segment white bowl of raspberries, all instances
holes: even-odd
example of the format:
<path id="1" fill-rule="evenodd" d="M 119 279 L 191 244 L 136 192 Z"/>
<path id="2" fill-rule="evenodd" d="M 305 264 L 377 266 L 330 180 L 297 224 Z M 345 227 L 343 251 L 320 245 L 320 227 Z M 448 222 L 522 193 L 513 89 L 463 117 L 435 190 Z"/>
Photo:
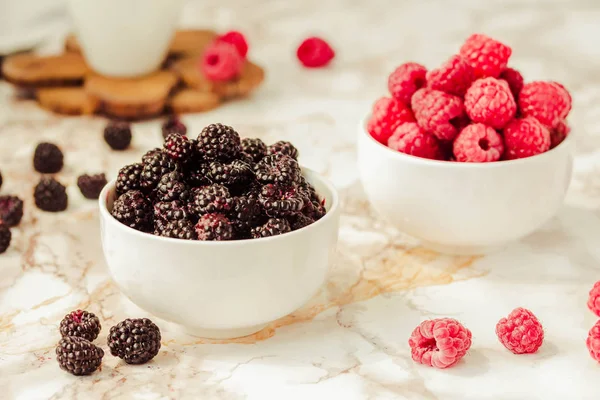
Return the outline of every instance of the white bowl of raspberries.
<path id="1" fill-rule="evenodd" d="M 324 282 L 337 241 L 339 218 L 338 194 L 332 185 L 313 171 L 300 167 L 297 161 L 298 151 L 291 143 L 282 141 L 267 146 L 259 139 L 241 139 L 233 128 L 220 124 L 211 124 L 202 130 L 197 139 L 188 139 L 182 132 L 168 134 L 162 149 L 154 149 L 145 154 L 141 162 L 125 166 L 119 172 L 117 179 L 106 186 L 100 196 L 101 233 L 104 252 L 111 275 L 124 294 L 139 306 L 161 318 L 181 325 L 191 334 L 211 338 L 228 338 L 244 336 L 260 330 L 269 323 L 294 311 L 310 299 Z"/>
<path id="2" fill-rule="evenodd" d="M 538 228 L 555 214 L 563 202 L 571 178 L 572 162 L 570 129 L 566 120 L 571 108 L 571 95 L 560 83 L 539 81 L 524 83 L 521 73 L 508 66 L 511 48 L 485 35 L 474 34 L 467 39 L 458 52 L 439 68 L 428 71 L 424 66 L 413 62 L 402 64 L 388 78 L 390 95 L 377 100 L 368 118 L 361 123 L 358 142 L 358 161 L 361 180 L 371 204 L 386 219 L 403 231 L 421 240 L 426 246 L 445 253 L 466 254 L 484 253 L 527 235 Z"/>

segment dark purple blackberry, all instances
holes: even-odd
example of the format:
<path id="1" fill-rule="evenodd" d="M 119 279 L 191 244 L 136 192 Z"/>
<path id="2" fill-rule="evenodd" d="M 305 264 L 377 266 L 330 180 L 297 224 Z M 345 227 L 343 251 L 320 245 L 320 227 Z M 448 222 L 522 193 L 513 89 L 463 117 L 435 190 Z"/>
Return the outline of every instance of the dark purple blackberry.
<path id="1" fill-rule="evenodd" d="M 186 205 L 180 201 L 176 201 L 164 202 L 159 202 L 155 203 L 153 208 L 155 221 L 161 221 L 165 223 L 180 220 L 184 220 L 188 218 L 188 213 Z"/>
<path id="2" fill-rule="evenodd" d="M 122 359 L 129 364 L 142 364 L 148 362 L 158 354 L 161 346 L 161 334 L 159 329 L 150 319 L 145 318 L 141 319 L 127 319 L 110 328 L 107 343 L 112 355 Z"/>
<path id="3" fill-rule="evenodd" d="M 225 165 L 217 161 L 210 162 L 208 176 L 214 183 L 222 184 L 230 188 L 246 186 L 245 185 L 254 179 L 254 174 L 251 167 L 246 162 L 239 160 L 235 160 Z"/>
<path id="4" fill-rule="evenodd" d="M 255 199 L 258 199 L 261 190 L 263 185 L 258 182 L 259 181 L 253 180 L 245 187 L 243 189 L 239 195 L 242 196 Z"/>
<path id="5" fill-rule="evenodd" d="M 2 186 L 3 182 L 3 178 L 1 172 L 0 173 L 0 189 Z"/>
<path id="6" fill-rule="evenodd" d="M 244 138 L 241 142 L 241 148 L 243 153 L 251 157 L 256 164 L 258 162 L 267 155 L 267 147 L 265 143 L 261 139 L 257 138 Z"/>
<path id="7" fill-rule="evenodd" d="M 188 206 L 190 212 L 199 216 L 204 214 L 213 213 L 227 213 L 233 208 L 233 199 L 228 189 L 222 185 L 216 184 L 193 189 L 191 199 Z"/>
<path id="8" fill-rule="evenodd" d="M 287 141 L 278 141 L 268 147 L 268 154 L 272 155 L 278 153 L 284 154 L 296 160 L 298 159 L 299 152 L 295 146 L 291 143 Z"/>
<path id="9" fill-rule="evenodd" d="M 161 201 L 169 201 L 180 200 L 186 202 L 189 198 L 190 194 L 187 185 L 183 181 L 182 175 L 178 171 L 174 171 L 162 176 L 157 186 L 157 198 Z"/>
<path id="10" fill-rule="evenodd" d="M 211 161 L 214 160 L 227 161 L 237 158 L 241 150 L 241 143 L 239 135 L 234 129 L 229 126 L 218 123 L 209 125 L 202 130 L 197 139 L 197 150 L 199 155 L 205 160 Z"/>
<path id="11" fill-rule="evenodd" d="M 272 184 L 267 184 L 261 189 L 258 200 L 262 207 L 269 216 L 284 216 L 300 212 L 303 208 L 307 199 L 301 193 L 296 186 L 280 186 Z"/>
<path id="12" fill-rule="evenodd" d="M 107 144 L 114 150 L 125 150 L 131 144 L 132 134 L 130 124 L 124 121 L 110 121 L 107 125 L 104 130 L 104 138 Z"/>
<path id="13" fill-rule="evenodd" d="M 291 227 L 287 220 L 278 218 L 270 218 L 266 223 L 258 227 L 252 228 L 251 233 L 252 238 L 258 238 L 274 236 L 286 233 L 291 231 Z"/>
<path id="14" fill-rule="evenodd" d="M 196 233 L 199 240 L 206 241 L 216 241 L 233 240 L 233 227 L 229 219 L 222 214 L 214 213 L 206 214 L 200 217 L 195 227 Z"/>
<path id="15" fill-rule="evenodd" d="M 155 231 L 155 234 L 165 237 L 181 239 L 188 240 L 196 240 L 197 238 L 196 232 L 193 224 L 188 220 L 178 220 L 169 222 L 163 225 Z"/>
<path id="16" fill-rule="evenodd" d="M 78 177 L 77 184 L 83 196 L 88 199 L 98 199 L 101 191 L 107 183 L 107 180 L 104 173 L 100 174 L 92 175 L 85 174 Z"/>
<path id="17" fill-rule="evenodd" d="M 248 237 L 250 232 L 250 228 L 257 225 L 261 222 L 262 212 L 261 208 L 258 202 L 255 198 L 241 196 L 234 198 L 233 207 L 231 211 L 228 215 L 231 222 L 234 227 L 234 231 L 236 235 L 242 238 Z"/>
<path id="18" fill-rule="evenodd" d="M 187 128 L 176 115 L 172 115 L 162 124 L 162 136 L 166 139 L 168 135 L 173 133 L 181 135 L 187 135 Z"/>
<path id="19" fill-rule="evenodd" d="M 290 224 L 292 230 L 297 230 L 307 226 L 315 222 L 316 221 L 312 218 L 303 214 L 299 213 L 295 213 L 290 215 L 286 218 Z"/>
<path id="20" fill-rule="evenodd" d="M 74 336 L 83 338 L 91 342 L 97 338 L 101 329 L 101 325 L 99 319 L 95 314 L 81 310 L 76 310 L 66 315 L 60 323 L 60 332 L 63 337 Z"/>
<path id="21" fill-rule="evenodd" d="M 15 226 L 19 224 L 23 216 L 23 202 L 18 196 L 12 196 L 6 195 L 4 196 L 0 196 L 0 218 L 4 223 L 10 227 Z"/>
<path id="22" fill-rule="evenodd" d="M 43 211 L 52 212 L 57 212 L 64 211 L 68 205 L 68 198 L 65 186 L 64 186 L 53 178 L 43 177 L 34 189 L 34 198 L 36 206 Z"/>
<path id="23" fill-rule="evenodd" d="M 56 350 L 57 360 L 59 364 L 60 368 L 76 376 L 89 375 L 95 371 L 100 367 L 104 354 L 103 350 L 82 337 L 68 336 L 61 339 L 58 344 Z"/>
<path id="24" fill-rule="evenodd" d="M 115 185 L 116 187 L 116 192 L 119 196 L 124 193 L 133 190 L 141 190 L 141 174 L 143 169 L 143 165 L 139 163 L 132 164 L 127 165 L 119 170 Z"/>
<path id="25" fill-rule="evenodd" d="M 267 156 L 254 166 L 256 178 L 258 181 L 264 184 L 273 183 L 284 184 L 288 185 L 298 181 L 301 175 L 301 170 L 297 162 L 292 158 L 286 155 L 279 153 Z"/>
<path id="26" fill-rule="evenodd" d="M 63 154 L 59 147 L 51 143 L 44 142 L 38 144 L 35 150 L 33 164 L 36 171 L 50 174 L 59 172 L 63 167 Z"/>
<path id="27" fill-rule="evenodd" d="M 320 219 L 326 215 L 326 211 L 323 200 L 319 202 L 313 201 L 308 202 L 303 210 L 303 214 L 311 218 L 316 221 Z"/>
<path id="28" fill-rule="evenodd" d="M 191 156 L 193 151 L 192 144 L 186 136 L 174 133 L 168 135 L 163 145 L 165 153 L 172 159 L 176 161 L 184 162 L 188 160 Z"/>
<path id="29" fill-rule="evenodd" d="M 12 235 L 8 225 L 0 220 L 0 254 L 5 252 L 8 248 L 10 245 L 12 237 Z"/>
<path id="30" fill-rule="evenodd" d="M 155 148 L 146 152 L 142 157 L 142 163 L 145 163 L 151 158 L 157 154 L 163 153 L 163 152 L 162 148 Z"/>
<path id="31" fill-rule="evenodd" d="M 185 168 L 184 178 L 186 183 L 191 187 L 199 187 L 208 185 L 213 184 L 209 177 L 209 164 L 199 163 L 200 164 L 195 163 L 192 165 L 184 166 Z"/>
<path id="32" fill-rule="evenodd" d="M 162 152 L 157 152 L 152 155 L 147 157 L 143 163 L 143 165 L 140 177 L 140 186 L 144 191 L 148 192 L 154 189 L 157 185 L 162 177 L 170 172 L 174 171 L 176 169 L 177 165 L 168 155 L 161 151 Z"/>
<path id="33" fill-rule="evenodd" d="M 150 231 L 152 224 L 152 205 L 142 192 L 137 190 L 133 190 L 125 193 L 115 200 L 111 214 L 112 214 L 114 218 L 123 224 L 140 231 L 146 232 Z"/>

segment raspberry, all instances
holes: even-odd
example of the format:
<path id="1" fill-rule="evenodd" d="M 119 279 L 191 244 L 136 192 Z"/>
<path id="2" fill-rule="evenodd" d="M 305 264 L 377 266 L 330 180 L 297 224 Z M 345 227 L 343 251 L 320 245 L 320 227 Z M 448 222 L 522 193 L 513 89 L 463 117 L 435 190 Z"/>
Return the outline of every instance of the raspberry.
<path id="1" fill-rule="evenodd" d="M 600 363 L 600 321 L 598 321 L 590 330 L 586 341 L 586 345 L 592 358 Z"/>
<path id="2" fill-rule="evenodd" d="M 242 58 L 246 58 L 248 51 L 248 45 L 246 40 L 243 34 L 237 31 L 229 31 L 224 34 L 217 37 L 216 40 L 218 42 L 223 42 L 228 43 L 234 46 L 239 54 Z"/>
<path id="3" fill-rule="evenodd" d="M 108 145 L 114 150 L 124 150 L 130 145 L 132 138 L 132 134 L 130 124 L 126 122 L 122 121 L 111 121 L 106 125 L 104 132 L 104 138 Z"/>
<path id="4" fill-rule="evenodd" d="M 471 345 L 471 340 L 472 336 L 471 332 L 455 319 L 449 318 L 439 318 L 425 321 L 415 328 L 411 335 L 408 342 L 411 349 L 412 358 L 415 362 L 429 366 L 442 369 L 454 366 L 460 359 L 464 357 Z"/>
<path id="5" fill-rule="evenodd" d="M 46 173 L 50 174 L 59 172 L 63 167 L 63 154 L 59 147 L 54 144 L 44 142 L 38 144 L 35 150 L 33 162 L 35 170 L 42 173 Z"/>
<path id="6" fill-rule="evenodd" d="M 464 104 L 466 112 L 473 122 L 479 122 L 496 129 L 502 129 L 509 121 L 515 117 L 516 111 L 516 103 L 508 85 L 505 81 L 492 78 L 484 78 L 474 82 L 465 94 Z"/>
<path id="7" fill-rule="evenodd" d="M 406 122 L 414 122 L 415 118 L 409 107 L 403 103 L 391 98 L 386 97 L 382 97 L 375 102 L 372 111 L 372 115 L 367 125 L 367 130 L 374 139 L 383 144 L 386 145 L 389 138 L 393 133 L 397 127 Z"/>
<path id="8" fill-rule="evenodd" d="M 213 185 L 192 189 L 192 199 L 188 204 L 188 208 L 190 212 L 199 216 L 208 213 L 224 213 L 230 211 L 233 206 L 233 199 L 228 189 L 220 184 L 213 184 Z"/>
<path id="9" fill-rule="evenodd" d="M 243 153 L 247 154 L 255 163 L 259 162 L 261 159 L 267 155 L 267 147 L 261 139 L 257 138 L 244 138 L 241 142 L 241 146 Z"/>
<path id="10" fill-rule="evenodd" d="M 122 195 L 114 202 L 111 214 L 116 220 L 129 227 L 141 231 L 146 232 L 150 231 L 152 223 L 152 205 L 145 197 L 142 192 L 135 190 L 131 190 Z"/>
<path id="11" fill-rule="evenodd" d="M 172 159 L 176 161 L 185 161 L 191 156 L 193 148 L 192 149 L 192 144 L 186 136 L 175 133 L 172 133 L 168 135 L 163 144 L 165 153 Z"/>
<path id="12" fill-rule="evenodd" d="M 131 190 L 139 190 L 142 188 L 140 179 L 143 169 L 143 165 L 139 163 L 137 163 L 124 166 L 119 170 L 115 185 L 116 187 L 116 192 L 119 196 L 124 193 Z"/>
<path id="13" fill-rule="evenodd" d="M 440 68 L 432 70 L 427 73 L 427 86 L 432 89 L 455 95 L 462 97 L 475 79 L 473 69 L 460 55 L 454 55 L 444 64 Z"/>
<path id="14" fill-rule="evenodd" d="M 176 115 L 171 115 L 163 124 L 161 129 L 163 137 L 165 140 L 169 134 L 174 133 L 182 135 L 186 135 L 187 131 L 187 128 Z"/>
<path id="15" fill-rule="evenodd" d="M 515 354 L 535 353 L 543 343 L 544 335 L 543 327 L 533 313 L 526 309 L 520 308 L 516 308 L 505 318 L 500 319 L 496 326 L 496 333 L 501 343 L 509 350 Z"/>
<path id="16" fill-rule="evenodd" d="M 281 153 L 291 157 L 296 160 L 298 160 L 299 153 L 296 147 L 291 143 L 287 141 L 278 141 L 268 147 L 268 154 L 272 154 Z"/>
<path id="17" fill-rule="evenodd" d="M 550 136 L 549 132 L 537 119 L 530 117 L 514 120 L 507 125 L 503 131 L 506 151 L 506 159 L 512 159 L 523 158 L 533 156 L 547 151 L 550 147 Z"/>
<path id="18" fill-rule="evenodd" d="M 255 165 L 254 170 L 257 180 L 264 184 L 272 183 L 285 184 L 291 184 L 298 181 L 301 175 L 301 170 L 297 162 L 293 158 L 281 153 L 277 153 L 265 157 L 258 163 Z"/>
<path id="19" fill-rule="evenodd" d="M 188 188 L 182 180 L 183 178 L 179 172 L 174 171 L 162 176 L 157 186 L 157 198 L 161 201 L 171 201 L 176 200 L 187 201 L 189 197 L 189 192 Z"/>
<path id="20" fill-rule="evenodd" d="M 99 319 L 95 314 L 81 310 L 77 310 L 66 315 L 60 323 L 60 332 L 63 337 L 72 336 L 81 337 L 91 342 L 97 338 L 101 329 L 101 325 Z"/>
<path id="21" fill-rule="evenodd" d="M 161 226 L 155 230 L 155 234 L 160 236 L 179 239 L 190 240 L 196 240 L 197 236 L 195 231 L 194 226 L 189 220 L 182 219 L 182 220 L 171 221 L 165 224 L 164 222 L 157 222 L 157 227 Z"/>
<path id="22" fill-rule="evenodd" d="M 418 124 L 423 130 L 433 133 L 439 140 L 453 140 L 458 133 L 457 124 L 461 119 L 464 111 L 462 101 L 460 98 L 440 91 L 428 89 L 419 89 L 413 96 L 411 103 Z"/>
<path id="23" fill-rule="evenodd" d="M 208 161 L 214 160 L 227 161 L 237 158 L 241 150 L 241 141 L 238 133 L 232 127 L 218 123 L 206 126 L 199 135 L 196 143 L 197 151 L 202 158 Z"/>
<path id="24" fill-rule="evenodd" d="M 233 227 L 230 221 L 222 214 L 213 213 L 209 214 L 206 214 L 200 217 L 195 227 L 196 233 L 199 240 L 208 241 L 220 241 L 233 239 Z"/>
<path id="25" fill-rule="evenodd" d="M 279 186 L 272 184 L 266 184 L 261 190 L 259 196 L 259 201 L 268 216 L 283 216 L 299 212 L 304 208 L 305 201 L 309 199 L 305 199 L 302 192 L 295 186 L 285 187 Z"/>
<path id="26" fill-rule="evenodd" d="M 73 336 L 62 337 L 55 350 L 60 368 L 76 376 L 89 375 L 99 368 L 101 364 L 104 352 L 100 347 L 96 346 L 84 338 Z"/>
<path id="27" fill-rule="evenodd" d="M 297 58 L 305 67 L 312 68 L 324 67 L 335 57 L 335 53 L 328 43 L 322 39 L 317 37 L 309 37 L 301 43 L 297 50 Z"/>
<path id="28" fill-rule="evenodd" d="M 107 183 L 107 179 L 103 173 L 102 174 L 90 175 L 85 174 L 78 177 L 77 184 L 83 196 L 88 199 L 98 199 L 101 191 Z"/>
<path id="29" fill-rule="evenodd" d="M 388 89 L 393 98 L 409 106 L 410 104 L 412 95 L 419 89 L 426 85 L 426 77 L 427 71 L 425 67 L 420 64 L 412 62 L 408 62 L 401 65 L 394 70 L 388 77 Z"/>
<path id="30" fill-rule="evenodd" d="M 201 61 L 201 70 L 206 78 L 212 81 L 227 81 L 239 76 L 243 67 L 244 60 L 234 45 L 224 42 L 213 42 L 205 51 Z"/>
<path id="31" fill-rule="evenodd" d="M 592 289 L 590 290 L 589 295 L 588 303 L 587 304 L 589 309 L 598 316 L 600 317 L 600 281 L 599 281 L 594 284 L 594 285 Z"/>
<path id="32" fill-rule="evenodd" d="M 15 226 L 19 224 L 23 216 L 23 201 L 19 197 L 15 196 L 3 195 L 5 196 L 0 196 L 0 220 L 9 227 Z"/>
<path id="33" fill-rule="evenodd" d="M 493 39 L 481 34 L 472 34 L 465 42 L 460 49 L 459 54 L 473 67 L 476 78 L 489 77 L 498 77 L 505 68 L 512 52 L 511 48 Z"/>
<path id="34" fill-rule="evenodd" d="M 68 198 L 65 186 L 64 186 L 53 178 L 43 177 L 34 189 L 34 198 L 36 206 L 43 211 L 52 212 L 57 212 L 64 211 L 68 205 Z"/>
<path id="35" fill-rule="evenodd" d="M 558 123 L 566 118 L 570 111 L 572 100 L 568 91 L 561 85 L 555 82 L 544 82 L 538 81 L 525 84 L 522 89 L 519 98 L 519 107 L 523 116 L 531 116 L 536 118 L 545 126 L 550 129 L 556 127 Z"/>
<path id="36" fill-rule="evenodd" d="M 570 128 L 566 121 L 561 120 L 554 129 L 550 130 L 550 136 L 551 142 L 550 149 L 554 148 L 560 144 L 566 137 L 570 132 Z"/>
<path id="37" fill-rule="evenodd" d="M 287 220 L 278 218 L 270 218 L 266 223 L 258 227 L 252 228 L 251 232 L 251 236 L 254 238 L 270 237 L 286 233 L 292 231 L 289 223 Z"/>
<path id="38" fill-rule="evenodd" d="M 1 219 L 0 221 L 0 254 L 5 253 L 8 248 L 10 245 L 12 238 L 12 234 L 7 224 L 5 224 Z"/>
<path id="39" fill-rule="evenodd" d="M 498 78 L 507 82 L 515 100 L 519 98 L 519 95 L 522 89 L 524 84 L 524 80 L 520 72 L 512 68 L 505 68 L 502 72 Z"/>
<path id="40" fill-rule="evenodd" d="M 491 162 L 500 160 L 504 150 L 504 145 L 502 137 L 492 128 L 480 123 L 475 123 L 464 128 L 455 139 L 453 145 L 453 153 L 457 161 L 462 162 Z"/>
<path id="41" fill-rule="evenodd" d="M 169 157 L 166 153 L 160 150 L 153 154 L 144 156 L 143 166 L 140 175 L 140 186 L 144 191 L 149 192 L 155 189 L 161 178 L 163 176 L 176 169 L 177 163 Z"/>
<path id="42" fill-rule="evenodd" d="M 443 155 L 441 151 L 439 143 L 436 137 L 424 131 L 415 122 L 409 122 L 399 126 L 390 138 L 387 145 L 392 149 L 400 152 L 418 157 L 438 160 L 443 159 Z"/>
<path id="43" fill-rule="evenodd" d="M 129 364 L 142 364 L 148 362 L 158 354 L 161 346 L 161 334 L 159 328 L 149 319 L 144 318 L 142 319 L 127 319 L 110 328 L 107 343 L 112 355 L 120 358 Z"/>

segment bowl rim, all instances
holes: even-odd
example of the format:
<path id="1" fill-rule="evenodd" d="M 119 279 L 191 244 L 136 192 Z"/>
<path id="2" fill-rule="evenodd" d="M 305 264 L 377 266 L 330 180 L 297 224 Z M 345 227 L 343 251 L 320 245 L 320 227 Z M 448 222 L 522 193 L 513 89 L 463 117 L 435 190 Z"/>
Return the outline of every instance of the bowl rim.
<path id="1" fill-rule="evenodd" d="M 326 187 L 331 194 L 331 204 L 325 215 L 320 219 L 309 225 L 294 231 L 288 232 L 284 234 L 268 237 L 225 241 L 214 241 L 188 240 L 158 236 L 150 233 L 139 231 L 121 223 L 114 218 L 108 210 L 107 203 L 109 193 L 115 190 L 116 179 L 112 180 L 105 185 L 100 194 L 99 201 L 100 217 L 112 224 L 118 229 L 122 230 L 129 234 L 150 240 L 161 242 L 177 244 L 184 246 L 228 246 L 251 245 L 251 243 L 262 243 L 273 241 L 285 240 L 294 236 L 305 234 L 321 225 L 328 223 L 334 218 L 338 211 L 339 207 L 339 194 L 336 188 L 330 181 L 311 169 L 302 166 L 303 174 L 311 175 L 309 179 L 318 180 L 320 184 Z"/>
<path id="2" fill-rule="evenodd" d="M 534 156 L 510 160 L 501 160 L 493 162 L 482 162 L 478 163 L 470 162 L 455 162 L 443 160 L 435 160 L 414 156 L 393 150 L 374 139 L 369 133 L 367 129 L 367 123 L 371 115 L 370 113 L 360 121 L 359 132 L 378 147 L 388 152 L 398 159 L 419 164 L 434 166 L 441 166 L 458 169 L 490 169 L 507 167 L 515 165 L 531 163 L 544 158 L 551 157 L 563 148 L 571 143 L 573 134 L 568 134 L 563 141 L 553 148 L 543 153 Z"/>

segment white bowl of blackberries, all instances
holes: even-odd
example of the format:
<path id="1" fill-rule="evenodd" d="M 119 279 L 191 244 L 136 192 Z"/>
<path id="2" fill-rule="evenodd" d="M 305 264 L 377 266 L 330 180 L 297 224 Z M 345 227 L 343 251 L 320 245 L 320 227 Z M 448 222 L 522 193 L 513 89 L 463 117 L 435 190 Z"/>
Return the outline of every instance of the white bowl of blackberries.
<path id="1" fill-rule="evenodd" d="M 291 142 L 281 141 L 268 145 L 256 138 L 242 138 L 232 127 L 217 123 L 205 127 L 194 140 L 180 130 L 166 135 L 163 147 L 148 151 L 140 162 L 122 167 L 116 180 L 106 186 L 100 196 L 102 242 L 108 265 L 115 282 L 134 303 L 159 317 L 183 326 L 190 334 L 213 338 L 230 338 L 251 334 L 302 306 L 318 291 L 325 279 L 336 245 L 339 221 L 338 194 L 330 183 L 313 171 L 301 167 L 298 162 L 299 151 Z"/>

